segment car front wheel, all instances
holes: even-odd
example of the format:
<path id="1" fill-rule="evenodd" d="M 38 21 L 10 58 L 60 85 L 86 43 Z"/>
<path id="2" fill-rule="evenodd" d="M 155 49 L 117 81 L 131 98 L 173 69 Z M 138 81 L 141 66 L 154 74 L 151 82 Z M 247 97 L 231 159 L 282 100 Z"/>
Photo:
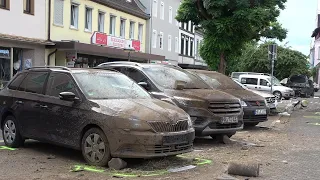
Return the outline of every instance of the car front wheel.
<path id="1" fill-rule="evenodd" d="M 282 96 L 281 92 L 277 91 L 276 90 L 273 94 L 277 100 L 281 100 Z"/>
<path id="2" fill-rule="evenodd" d="M 98 166 L 106 166 L 111 158 L 109 146 L 109 144 L 106 136 L 102 130 L 98 128 L 91 128 L 86 132 L 82 138 L 81 148 L 84 159 L 91 165 Z"/>
<path id="3" fill-rule="evenodd" d="M 24 144 L 24 140 L 20 134 L 19 127 L 17 126 L 16 119 L 12 116 L 7 116 L 5 120 L 4 121 L 2 129 L 3 129 L 2 133 L 5 145 L 12 148 L 17 148 Z"/>

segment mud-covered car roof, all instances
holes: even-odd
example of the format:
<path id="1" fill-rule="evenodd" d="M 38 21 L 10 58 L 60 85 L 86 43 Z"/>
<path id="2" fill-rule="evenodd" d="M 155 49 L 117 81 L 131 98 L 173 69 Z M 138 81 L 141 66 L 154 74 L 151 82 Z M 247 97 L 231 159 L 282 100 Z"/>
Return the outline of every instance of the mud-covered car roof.
<path id="1" fill-rule="evenodd" d="M 111 73 L 119 73 L 118 71 L 110 69 L 106 70 L 99 69 L 83 68 L 71 68 L 56 66 L 52 66 L 54 67 L 35 67 L 23 70 L 22 72 L 37 71 L 47 71 L 64 72 L 68 72 L 73 74 L 74 73 L 92 73 L 96 72 Z"/>

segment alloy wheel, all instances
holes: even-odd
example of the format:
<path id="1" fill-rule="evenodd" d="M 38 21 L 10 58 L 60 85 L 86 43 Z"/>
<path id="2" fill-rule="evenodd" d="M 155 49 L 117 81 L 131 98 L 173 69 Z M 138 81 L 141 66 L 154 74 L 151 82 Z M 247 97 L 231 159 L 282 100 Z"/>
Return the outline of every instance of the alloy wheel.
<path id="1" fill-rule="evenodd" d="M 274 94 L 275 98 L 279 100 L 281 98 L 281 94 L 279 92 L 275 92 Z"/>
<path id="2" fill-rule="evenodd" d="M 84 143 L 84 153 L 87 158 L 88 159 L 92 162 L 95 163 L 99 162 L 104 158 L 106 151 L 106 146 L 99 134 L 93 133 L 89 135 L 88 135 Z"/>
<path id="3" fill-rule="evenodd" d="M 3 132 L 4 130 L 3 135 L 4 133 L 4 138 L 6 141 L 6 142 L 10 143 L 10 144 L 14 142 L 16 137 L 16 128 L 15 124 L 12 120 L 8 120 L 4 125 Z"/>

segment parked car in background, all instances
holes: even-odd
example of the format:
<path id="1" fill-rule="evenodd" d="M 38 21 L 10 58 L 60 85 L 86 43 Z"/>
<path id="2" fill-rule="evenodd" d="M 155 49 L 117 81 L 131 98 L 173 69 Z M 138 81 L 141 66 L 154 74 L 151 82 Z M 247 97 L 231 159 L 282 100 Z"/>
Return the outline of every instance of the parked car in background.
<path id="1" fill-rule="evenodd" d="M 246 75 L 250 74 L 255 75 L 269 75 L 270 77 L 270 74 L 262 73 L 248 72 L 232 72 L 231 74 L 231 78 L 236 81 L 239 81 L 239 76 L 242 75 Z"/>
<path id="2" fill-rule="evenodd" d="M 312 80 L 309 80 L 308 76 L 304 75 L 293 75 L 288 78 L 288 80 L 286 86 L 291 88 L 295 91 L 295 95 L 299 97 L 301 96 L 303 97 L 307 97 L 307 98 L 311 96 L 313 97 L 314 95 L 314 91 L 315 91 L 314 87 L 313 82 Z"/>
<path id="3" fill-rule="evenodd" d="M 277 103 L 276 99 L 274 95 L 268 92 L 253 90 L 254 89 L 249 89 L 239 82 L 237 81 L 233 81 L 235 82 L 243 88 L 252 92 L 256 94 L 265 98 L 267 102 L 267 107 L 269 108 L 271 112 L 276 112 L 277 104 Z"/>
<path id="4" fill-rule="evenodd" d="M 193 142 L 195 135 L 190 116 L 177 106 L 152 98 L 146 91 L 125 75 L 117 72 L 92 69 L 70 69 L 63 67 L 45 67 L 28 69 L 17 74 L 6 88 L 0 91 L 1 128 L 5 144 L 10 147 L 18 147 L 22 145 L 25 139 L 32 139 L 57 144 L 76 149 L 81 150 L 84 158 L 89 164 L 103 166 L 107 164 L 111 157 L 134 158 L 149 158 L 175 155 L 192 151 Z"/>
<path id="5" fill-rule="evenodd" d="M 219 90 L 230 94 L 240 99 L 244 111 L 244 115 L 243 119 L 245 126 L 254 126 L 261 122 L 268 121 L 267 115 L 269 110 L 267 106 L 268 104 L 265 98 L 243 88 L 236 83 L 230 78 L 220 73 L 213 71 L 199 70 L 191 69 L 187 70 L 194 73 L 206 82 L 211 88 Z"/>
<path id="6" fill-rule="evenodd" d="M 228 135 L 230 137 L 236 133 L 236 131 L 243 129 L 243 111 L 239 99 L 229 94 L 216 90 L 211 89 L 203 80 L 179 67 L 168 65 L 152 64 L 128 62 L 113 62 L 111 63 L 104 63 L 95 68 L 108 69 L 114 69 L 130 77 L 149 92 L 153 97 L 176 105 L 185 110 L 191 117 L 197 136 L 206 136 L 210 135 L 214 138 L 224 135 Z"/>
<path id="7" fill-rule="evenodd" d="M 263 75 L 240 75 L 239 78 L 239 82 L 243 84 L 245 86 L 250 89 L 261 91 L 271 92 L 271 76 Z M 295 96 L 294 91 L 294 90 L 290 88 L 284 86 L 280 84 L 280 82 L 277 78 L 273 77 L 273 89 L 272 93 L 276 98 L 278 100 L 283 99 L 281 98 L 289 99 Z"/>

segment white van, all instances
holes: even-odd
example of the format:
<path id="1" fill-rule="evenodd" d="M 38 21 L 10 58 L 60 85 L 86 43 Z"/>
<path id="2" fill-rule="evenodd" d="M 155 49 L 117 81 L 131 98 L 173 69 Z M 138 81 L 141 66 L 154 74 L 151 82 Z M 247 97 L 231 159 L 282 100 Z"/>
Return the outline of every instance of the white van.
<path id="1" fill-rule="evenodd" d="M 249 72 L 232 72 L 231 74 L 231 78 L 236 81 L 239 81 L 239 76 L 242 75 L 266 75 L 270 76 L 270 74 L 263 73 Z"/>
<path id="2" fill-rule="evenodd" d="M 271 76 L 267 75 L 257 75 L 249 74 L 247 75 L 243 74 L 245 75 L 240 75 L 238 81 L 245 86 L 250 89 L 261 91 L 266 91 L 270 92 L 271 90 Z M 294 90 L 290 88 L 284 86 L 280 84 L 280 82 L 277 78 L 273 77 L 273 92 L 272 92 L 276 98 L 277 99 L 286 98 L 284 99 L 289 99 L 294 96 Z"/>

